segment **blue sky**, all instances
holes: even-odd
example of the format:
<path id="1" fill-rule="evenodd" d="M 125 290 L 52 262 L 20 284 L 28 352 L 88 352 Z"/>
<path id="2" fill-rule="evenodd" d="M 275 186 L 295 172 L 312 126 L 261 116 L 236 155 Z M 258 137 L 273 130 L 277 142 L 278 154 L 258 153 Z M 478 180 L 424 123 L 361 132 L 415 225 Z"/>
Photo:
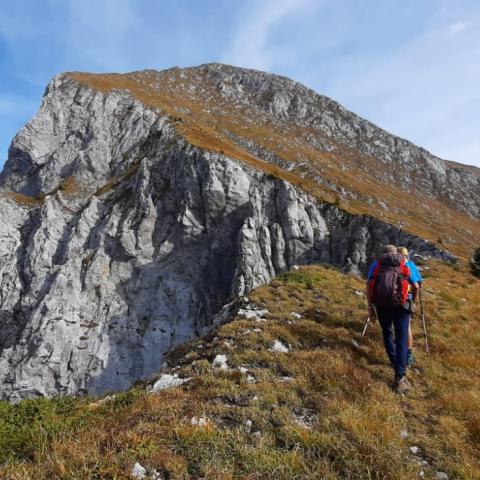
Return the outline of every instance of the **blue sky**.
<path id="1" fill-rule="evenodd" d="M 475 0 L 157 0 L 0 0 L 0 166 L 6 158 L 9 143 L 16 132 L 37 110 L 44 90 L 50 78 L 60 71 L 123 72 L 147 68 L 164 69 L 175 65 L 188 66 L 215 61 L 259 69 L 288 76 L 340 102 L 347 108 L 388 130 L 426 148 L 443 158 L 480 166 L 480 2 Z"/>

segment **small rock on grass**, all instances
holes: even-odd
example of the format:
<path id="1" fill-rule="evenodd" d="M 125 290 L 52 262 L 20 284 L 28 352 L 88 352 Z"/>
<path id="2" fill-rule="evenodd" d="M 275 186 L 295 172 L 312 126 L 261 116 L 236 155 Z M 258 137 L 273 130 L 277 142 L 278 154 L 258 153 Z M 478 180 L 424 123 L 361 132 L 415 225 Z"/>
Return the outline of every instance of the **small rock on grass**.
<path id="1" fill-rule="evenodd" d="M 223 370 L 227 370 L 228 368 L 228 361 L 226 355 L 220 354 L 219 354 L 214 358 L 213 362 L 213 366 L 214 368 L 218 368 Z"/>
<path id="2" fill-rule="evenodd" d="M 170 374 L 162 374 L 160 378 L 155 382 L 151 390 L 152 393 L 156 393 L 167 388 L 176 387 L 181 385 L 191 379 L 188 378 L 180 378 L 177 373 L 172 375 Z"/>
<path id="3" fill-rule="evenodd" d="M 208 423 L 208 419 L 204 417 L 192 417 L 191 422 L 192 425 L 194 426 L 205 427 Z"/>
<path id="4" fill-rule="evenodd" d="M 441 471 L 437 471 L 436 474 L 436 480 L 449 480 L 447 473 Z"/>
<path id="5" fill-rule="evenodd" d="M 415 455 L 419 452 L 419 448 L 417 446 L 413 446 L 411 447 L 410 448 L 410 452 Z"/>
<path id="6" fill-rule="evenodd" d="M 271 349 L 271 350 L 275 352 L 279 352 L 286 353 L 290 351 L 290 349 L 288 345 L 286 345 L 279 340 L 277 338 L 274 343 Z"/>
<path id="7" fill-rule="evenodd" d="M 142 465 L 137 462 L 134 466 L 131 473 L 134 478 L 138 479 L 142 479 L 146 478 L 147 472 L 147 471 Z"/>

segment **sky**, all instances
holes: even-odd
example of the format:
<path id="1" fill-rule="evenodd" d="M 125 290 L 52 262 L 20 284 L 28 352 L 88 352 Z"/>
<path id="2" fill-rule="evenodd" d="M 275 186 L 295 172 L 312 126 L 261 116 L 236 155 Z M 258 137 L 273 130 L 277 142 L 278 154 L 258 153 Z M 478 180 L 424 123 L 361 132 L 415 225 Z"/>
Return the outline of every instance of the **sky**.
<path id="1" fill-rule="evenodd" d="M 403 137 L 445 159 L 480 166 L 480 2 L 475 0 L 34 0 L 0 0 L 0 168 L 6 159 L 9 145 L 14 135 L 37 111 L 45 88 L 52 77 L 61 71 L 124 72 L 148 68 L 163 69 L 175 66 L 190 66 L 216 61 L 288 76 L 339 102 L 345 107 L 396 135 Z"/>

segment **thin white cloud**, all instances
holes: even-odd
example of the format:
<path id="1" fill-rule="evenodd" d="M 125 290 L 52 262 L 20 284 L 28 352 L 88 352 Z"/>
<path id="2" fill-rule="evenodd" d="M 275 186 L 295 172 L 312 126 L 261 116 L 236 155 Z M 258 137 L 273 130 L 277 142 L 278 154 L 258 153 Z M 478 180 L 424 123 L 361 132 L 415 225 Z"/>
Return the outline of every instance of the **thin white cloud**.
<path id="1" fill-rule="evenodd" d="M 345 58 L 338 66 L 337 74 L 331 81 L 328 93 L 354 111 L 395 134 L 408 139 L 430 150 L 441 157 L 463 163 L 480 165 L 480 154 L 478 136 L 480 129 L 480 95 L 478 89 L 478 79 L 480 75 L 480 34 L 464 22 L 447 25 L 443 22 L 433 23 L 430 29 L 418 35 L 394 50 L 384 51 L 372 56 L 362 56 L 361 61 L 355 58 Z M 445 35 L 446 30 L 455 34 Z"/>
<path id="2" fill-rule="evenodd" d="M 269 0 L 267 1 L 253 3 L 248 14 L 238 25 L 237 30 L 233 35 L 232 41 L 223 57 L 224 62 L 239 66 L 251 67 L 261 70 L 269 70 L 275 59 L 273 54 L 268 44 L 269 36 L 273 28 L 279 23 L 290 15 L 298 13 L 311 3 L 311 0 Z"/>
<path id="3" fill-rule="evenodd" d="M 467 21 L 459 21 L 452 24 L 448 27 L 447 33 L 448 37 L 451 37 L 468 29 L 471 25 L 471 23 Z"/>
<path id="4" fill-rule="evenodd" d="M 0 34 L 7 48 L 9 82 L 3 75 L 0 91 L 0 117 L 5 122 L 9 116 L 26 120 L 36 111 L 43 88 L 52 76 L 62 70 L 123 71 L 145 68 L 164 68 L 174 65 L 192 65 L 218 60 L 237 65 L 281 73 L 305 83 L 393 133 L 405 137 L 443 157 L 466 163 L 480 163 L 477 138 L 480 127 L 478 81 L 480 74 L 480 8 L 468 0 L 454 2 L 430 0 L 414 8 L 344 0 L 244 0 L 237 2 L 222 0 L 184 0 L 178 3 L 174 0 L 41 0 L 24 0 L 22 8 L 0 8 Z M 23 98 L 22 85 L 28 84 L 38 103 L 33 105 Z M 15 78 L 20 80 L 15 90 Z"/>

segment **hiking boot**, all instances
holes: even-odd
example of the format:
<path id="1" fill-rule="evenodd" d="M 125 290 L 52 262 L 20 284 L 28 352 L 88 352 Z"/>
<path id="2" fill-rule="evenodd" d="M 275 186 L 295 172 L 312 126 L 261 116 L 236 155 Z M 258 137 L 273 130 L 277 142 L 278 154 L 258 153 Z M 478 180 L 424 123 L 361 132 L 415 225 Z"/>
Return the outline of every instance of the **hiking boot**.
<path id="1" fill-rule="evenodd" d="M 411 385 L 405 375 L 400 378 L 395 378 L 394 390 L 398 393 L 400 394 L 404 394 L 408 392 L 411 388 Z"/>
<path id="2" fill-rule="evenodd" d="M 408 367 L 411 367 L 415 361 L 415 358 L 412 350 L 410 349 L 408 350 L 407 359 L 407 363 Z"/>

